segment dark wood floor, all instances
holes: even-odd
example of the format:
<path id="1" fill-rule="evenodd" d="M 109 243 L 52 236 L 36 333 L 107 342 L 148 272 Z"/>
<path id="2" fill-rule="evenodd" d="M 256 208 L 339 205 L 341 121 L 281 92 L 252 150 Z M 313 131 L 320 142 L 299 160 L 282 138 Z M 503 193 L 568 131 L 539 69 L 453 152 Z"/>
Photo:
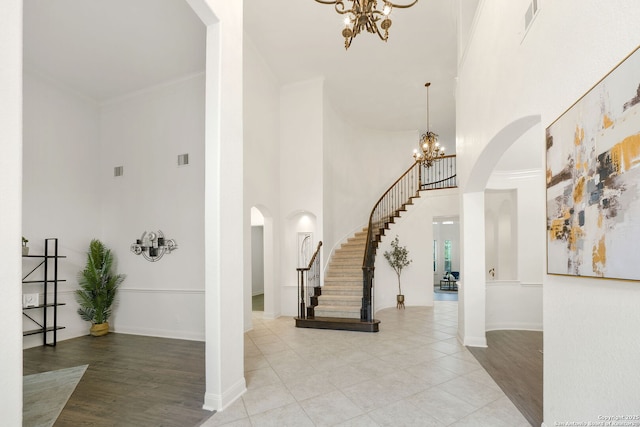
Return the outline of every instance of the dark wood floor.
<path id="1" fill-rule="evenodd" d="M 491 376 L 520 411 L 525 416 L 532 426 L 541 426 L 543 419 L 543 355 L 541 351 L 543 347 L 543 333 L 532 331 L 492 331 L 486 333 L 488 348 L 468 347 L 472 354 Z"/>
<path id="2" fill-rule="evenodd" d="M 167 339 L 112 333 L 100 338 L 88 336 L 62 341 L 55 347 L 40 347 L 24 350 L 23 355 L 24 375 L 38 373 L 87 364 L 88 368 L 59 417 L 55 426 L 196 426 L 213 414 L 202 409 L 205 386 L 204 342 Z"/>

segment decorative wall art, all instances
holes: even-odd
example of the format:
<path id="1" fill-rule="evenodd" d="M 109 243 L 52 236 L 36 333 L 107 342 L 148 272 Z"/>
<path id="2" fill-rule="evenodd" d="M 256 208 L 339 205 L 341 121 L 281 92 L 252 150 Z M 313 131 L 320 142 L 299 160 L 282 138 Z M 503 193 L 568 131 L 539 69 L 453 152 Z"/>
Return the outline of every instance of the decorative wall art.
<path id="1" fill-rule="evenodd" d="M 638 48 L 546 129 L 547 241 L 547 269 L 549 274 L 640 280 L 640 264 L 637 257 L 637 246 L 640 239 L 640 51 Z"/>

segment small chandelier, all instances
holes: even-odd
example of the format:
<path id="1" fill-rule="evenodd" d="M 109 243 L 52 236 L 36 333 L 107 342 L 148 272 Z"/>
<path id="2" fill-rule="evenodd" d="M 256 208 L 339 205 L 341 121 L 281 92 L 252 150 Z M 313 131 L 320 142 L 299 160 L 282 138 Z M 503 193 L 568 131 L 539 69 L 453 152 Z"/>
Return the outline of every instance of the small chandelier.
<path id="1" fill-rule="evenodd" d="M 345 0 L 353 2 L 351 8 L 347 10 L 343 0 L 315 0 L 316 2 L 324 4 L 333 4 L 337 13 L 345 15 L 344 22 L 345 26 L 342 31 L 342 35 L 345 39 L 345 49 L 349 48 L 353 39 L 364 30 L 370 33 L 374 33 L 378 35 L 380 39 L 386 42 L 388 38 L 388 31 L 392 23 L 389 16 L 393 8 L 408 8 L 416 4 L 418 0 L 414 0 L 412 3 L 405 5 L 394 4 L 387 0 L 382 0 L 383 8 L 378 10 L 378 0 Z M 381 19 L 380 28 L 378 27 L 378 23 Z"/>
<path id="2" fill-rule="evenodd" d="M 419 150 L 414 148 L 413 155 L 416 162 L 420 162 L 426 167 L 431 167 L 433 163 L 440 159 L 445 155 L 443 146 L 442 148 L 438 142 L 438 135 L 430 131 L 429 120 L 429 87 L 431 83 L 427 82 L 425 86 L 427 89 L 427 107 L 426 111 L 427 125 L 427 131 L 421 136 L 419 144 Z"/>

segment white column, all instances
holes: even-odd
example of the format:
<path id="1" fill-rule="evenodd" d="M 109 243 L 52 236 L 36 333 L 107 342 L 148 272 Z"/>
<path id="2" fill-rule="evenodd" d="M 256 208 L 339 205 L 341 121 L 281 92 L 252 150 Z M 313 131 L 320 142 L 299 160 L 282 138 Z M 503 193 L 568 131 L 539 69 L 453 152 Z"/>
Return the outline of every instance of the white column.
<path id="1" fill-rule="evenodd" d="M 3 0 L 0 4 L 0 138 L 2 150 L 0 157 L 0 236 L 0 259 L 2 263 L 0 270 L 0 286 L 2 290 L 0 301 L 0 341 L 0 375 L 3 392 L 0 401 L 0 412 L 3 426 L 22 426 L 22 332 L 21 297 L 22 293 L 21 274 L 22 270 L 21 257 L 22 201 L 22 25 L 22 0 Z"/>
<path id="2" fill-rule="evenodd" d="M 461 240 L 462 244 L 461 263 L 461 285 L 459 289 L 459 336 L 465 345 L 477 347 L 486 347 L 485 320 L 485 301 L 486 297 L 485 268 L 485 244 L 484 191 L 468 193 L 462 194 L 461 213 Z"/>
<path id="3" fill-rule="evenodd" d="M 204 409 L 222 411 L 245 392 L 243 333 L 243 245 L 243 190 L 242 29 L 243 1 L 226 2 L 222 0 L 190 0 L 190 4 L 207 25 L 206 95 L 205 124 L 205 281 L 206 390 L 204 400 Z"/>

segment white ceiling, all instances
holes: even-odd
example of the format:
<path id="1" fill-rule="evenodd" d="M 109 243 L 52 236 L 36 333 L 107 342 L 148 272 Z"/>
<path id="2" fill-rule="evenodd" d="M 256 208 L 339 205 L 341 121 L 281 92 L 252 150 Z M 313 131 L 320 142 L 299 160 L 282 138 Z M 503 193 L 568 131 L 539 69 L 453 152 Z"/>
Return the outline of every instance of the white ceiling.
<path id="1" fill-rule="evenodd" d="M 391 17 L 393 22 L 387 44 L 368 33 L 359 35 L 346 52 L 341 34 L 342 20 L 333 7 L 310 0 L 244 0 L 246 37 L 259 50 L 281 84 L 323 77 L 331 105 L 348 120 L 363 126 L 386 130 L 425 130 L 426 104 L 424 83 L 430 80 L 431 129 L 441 135 L 441 142 L 453 147 L 455 133 L 456 21 L 455 2 L 451 0 L 420 0 L 411 8 L 394 10 Z M 24 50 L 25 66 L 100 102 L 204 70 L 205 28 L 184 0 L 24 0 Z"/>
<path id="2" fill-rule="evenodd" d="M 56 81 L 99 102 L 205 70 L 205 27 L 184 0 L 24 0 L 24 60 L 26 68 L 46 75 Z"/>

